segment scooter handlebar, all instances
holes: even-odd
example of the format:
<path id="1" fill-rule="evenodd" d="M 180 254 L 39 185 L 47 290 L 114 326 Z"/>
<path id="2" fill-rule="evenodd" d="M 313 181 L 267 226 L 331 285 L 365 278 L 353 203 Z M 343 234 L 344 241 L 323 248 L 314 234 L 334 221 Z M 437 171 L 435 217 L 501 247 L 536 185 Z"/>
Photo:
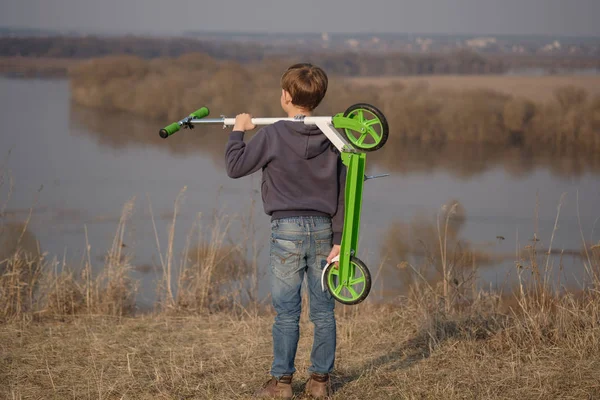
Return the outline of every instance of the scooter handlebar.
<path id="1" fill-rule="evenodd" d="M 208 107 L 202 107 L 194 112 L 184 119 L 178 122 L 175 122 L 161 129 L 159 132 L 160 137 L 164 139 L 177 132 L 181 129 L 181 127 L 188 124 L 190 119 L 194 118 L 195 119 L 200 119 L 204 118 L 210 114 Z"/>

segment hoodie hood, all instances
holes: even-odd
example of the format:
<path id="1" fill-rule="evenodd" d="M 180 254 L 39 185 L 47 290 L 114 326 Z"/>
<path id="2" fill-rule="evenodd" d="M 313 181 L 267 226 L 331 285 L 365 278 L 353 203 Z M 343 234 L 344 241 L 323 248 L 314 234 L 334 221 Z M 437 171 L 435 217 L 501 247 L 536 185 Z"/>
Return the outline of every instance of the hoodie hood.
<path id="1" fill-rule="evenodd" d="M 282 126 L 276 126 L 280 132 L 279 136 L 284 143 L 289 146 L 292 151 L 300 157 L 306 159 L 311 159 L 323 153 L 329 148 L 331 143 L 328 138 L 324 135 L 318 127 L 314 125 L 307 125 L 302 122 L 288 121 L 281 121 Z"/>

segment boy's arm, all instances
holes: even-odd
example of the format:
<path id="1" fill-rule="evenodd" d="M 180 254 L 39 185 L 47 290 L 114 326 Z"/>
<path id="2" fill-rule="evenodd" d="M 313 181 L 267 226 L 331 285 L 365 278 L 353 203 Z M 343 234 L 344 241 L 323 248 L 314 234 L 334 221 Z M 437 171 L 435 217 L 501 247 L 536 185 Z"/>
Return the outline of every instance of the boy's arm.
<path id="1" fill-rule="evenodd" d="M 267 127 L 260 129 L 246 144 L 243 140 L 245 131 L 235 130 L 231 132 L 226 148 L 225 157 L 226 155 L 226 167 L 228 176 L 232 178 L 239 178 L 251 174 L 265 166 L 270 160 L 269 147 L 269 143 L 267 135 Z"/>
<path id="2" fill-rule="evenodd" d="M 338 204 L 336 213 L 332 217 L 333 245 L 340 245 L 341 243 L 344 220 L 345 208 L 345 188 L 347 168 L 342 162 L 340 157 L 338 161 L 338 185 L 339 189 L 338 198 Z"/>

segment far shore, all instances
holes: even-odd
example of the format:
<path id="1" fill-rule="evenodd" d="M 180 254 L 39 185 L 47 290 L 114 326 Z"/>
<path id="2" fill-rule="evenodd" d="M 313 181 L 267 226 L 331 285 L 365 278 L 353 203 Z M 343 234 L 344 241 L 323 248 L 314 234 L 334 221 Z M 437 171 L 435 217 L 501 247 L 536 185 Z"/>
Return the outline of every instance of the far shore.
<path id="1" fill-rule="evenodd" d="M 402 83 L 408 86 L 426 85 L 433 90 L 462 90 L 487 89 L 513 96 L 521 96 L 534 101 L 545 101 L 553 97 L 556 88 L 561 87 L 572 86 L 585 89 L 592 96 L 600 94 L 600 75 L 574 75 L 567 75 L 519 76 L 515 75 L 446 75 L 395 77 L 364 77 L 348 78 L 353 83 L 368 85 L 383 86 L 395 83 Z"/>
<path id="2" fill-rule="evenodd" d="M 31 78 L 37 77 L 56 78 L 67 78 L 69 69 L 81 61 L 80 60 L 61 58 L 53 58 L 45 57 L 41 58 L 27 57 L 0 57 L 0 76 Z"/>
<path id="3" fill-rule="evenodd" d="M 600 73 L 596 75 L 585 75 L 569 74 L 536 76 L 512 75 L 423 75 L 413 76 L 347 77 L 348 81 L 353 83 L 380 86 L 401 82 L 410 86 L 424 84 L 428 85 L 431 89 L 454 90 L 488 89 L 514 96 L 522 96 L 535 101 L 544 101 L 553 96 L 554 91 L 557 87 L 568 86 L 580 87 L 586 90 L 591 96 L 600 94 Z M 68 78 L 69 70 L 84 60 L 63 58 L 41 57 L 0 57 L 0 76 L 31 78 Z"/>

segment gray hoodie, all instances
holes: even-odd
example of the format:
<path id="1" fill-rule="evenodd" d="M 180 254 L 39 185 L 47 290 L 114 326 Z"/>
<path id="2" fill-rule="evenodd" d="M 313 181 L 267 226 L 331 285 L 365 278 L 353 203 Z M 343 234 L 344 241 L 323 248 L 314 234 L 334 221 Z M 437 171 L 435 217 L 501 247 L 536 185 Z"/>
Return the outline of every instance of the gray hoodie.
<path id="1" fill-rule="evenodd" d="M 226 147 L 226 164 L 228 176 L 232 178 L 238 178 L 249 175 L 262 168 L 262 180 L 261 189 L 264 211 L 274 219 L 287 217 L 306 216 L 321 216 L 332 217 L 333 243 L 340 244 L 344 217 L 344 197 L 346 170 L 337 151 L 318 127 L 307 125 L 302 122 L 280 121 L 260 129 L 246 144 L 243 140 L 244 132 L 233 130 Z"/>

